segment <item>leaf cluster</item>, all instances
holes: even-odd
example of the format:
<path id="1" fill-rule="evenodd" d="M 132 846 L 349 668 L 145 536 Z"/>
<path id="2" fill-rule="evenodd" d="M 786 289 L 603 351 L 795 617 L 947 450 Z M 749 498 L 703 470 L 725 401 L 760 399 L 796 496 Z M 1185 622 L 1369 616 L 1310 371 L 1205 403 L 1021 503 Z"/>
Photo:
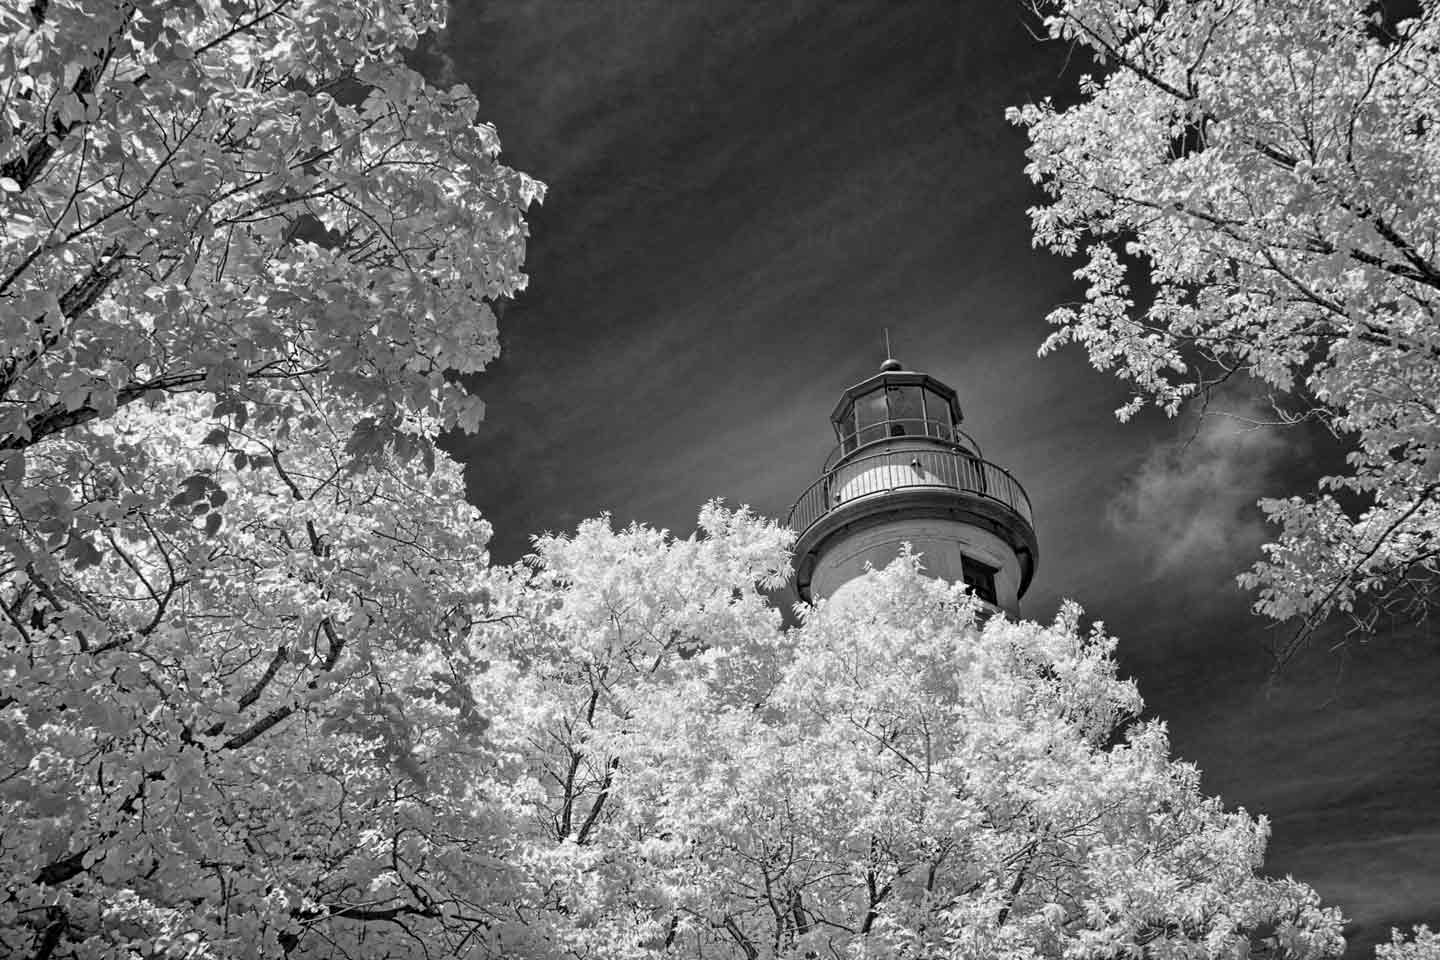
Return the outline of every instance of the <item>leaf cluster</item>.
<path id="1" fill-rule="evenodd" d="M 1281 665 L 1333 614 L 1348 614 L 1364 630 L 1387 618 L 1424 615 L 1440 564 L 1440 318 L 1436 313 L 1440 295 L 1440 144 L 1434 119 L 1440 115 L 1440 6 L 1425 0 L 1411 18 L 1393 22 L 1343 0 L 1141 0 L 1058 0 L 1035 4 L 1049 37 L 1092 53 L 1099 70 L 1080 79 L 1080 102 L 1062 109 L 1047 99 L 1010 110 L 1009 117 L 1030 135 L 1027 172 L 1049 199 L 1030 211 L 1035 243 L 1065 256 L 1081 255 L 1084 299 L 1050 314 L 1057 328 L 1040 352 L 1073 342 L 1085 347 L 1093 365 L 1133 385 L 1133 397 L 1118 413 L 1123 420 L 1151 402 L 1173 415 L 1189 399 L 1204 401 L 1231 378 L 1250 378 L 1273 396 L 1276 428 L 1311 421 L 1323 422 L 1351 450 L 1347 471 L 1325 478 L 1313 493 L 1260 504 L 1280 532 L 1241 583 L 1257 591 L 1256 611 L 1299 626 L 1276 653 Z"/>

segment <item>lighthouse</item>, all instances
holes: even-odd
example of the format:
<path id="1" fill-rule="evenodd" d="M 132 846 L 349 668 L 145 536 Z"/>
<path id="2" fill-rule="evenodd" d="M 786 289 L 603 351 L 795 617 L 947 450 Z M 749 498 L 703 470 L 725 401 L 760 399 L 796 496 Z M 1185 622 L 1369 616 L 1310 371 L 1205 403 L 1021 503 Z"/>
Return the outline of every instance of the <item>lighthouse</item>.
<path id="1" fill-rule="evenodd" d="M 984 459 L 978 444 L 960 428 L 964 418 L 954 389 L 928 374 L 904 369 L 894 358 L 885 360 L 879 373 L 845 390 L 830 417 L 837 443 L 815 480 L 791 507 L 787 523 L 798 533 L 795 557 L 797 591 L 807 603 L 861 588 L 867 566 L 884 567 L 910 543 L 928 575 L 966 584 L 985 604 L 1015 614 L 1033 576 L 1039 554 L 1030 503 L 1024 489 L 1007 470 Z"/>

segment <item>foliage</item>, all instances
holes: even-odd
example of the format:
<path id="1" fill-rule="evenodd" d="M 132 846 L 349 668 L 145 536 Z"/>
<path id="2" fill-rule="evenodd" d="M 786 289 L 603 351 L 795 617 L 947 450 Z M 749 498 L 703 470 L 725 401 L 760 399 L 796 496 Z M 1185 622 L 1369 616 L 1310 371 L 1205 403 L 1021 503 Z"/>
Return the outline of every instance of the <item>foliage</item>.
<path id="1" fill-rule="evenodd" d="M 55 513 L 31 520 L 56 546 L 6 533 L 12 563 L 3 598 L 11 617 L 0 664 L 0 782 L 5 900 L 0 906 L 0 951 L 16 956 L 54 936 L 53 956 L 93 957 L 134 948 L 161 956 L 264 956 L 302 944 L 349 952 L 365 943 L 408 955 L 368 928 L 408 921 L 438 948 L 475 928 L 476 876 L 500 876 L 492 843 L 504 821 L 474 794 L 474 769 L 483 762 L 483 717 L 469 693 L 470 677 L 482 669 L 464 641 L 483 603 L 488 529 L 464 503 L 458 466 L 442 459 L 429 477 L 389 455 L 357 469 L 340 442 L 354 422 L 318 406 L 281 441 L 230 426 L 222 443 L 204 444 L 209 400 L 169 399 L 164 414 L 135 405 L 78 436 L 53 438 L 26 451 L 30 468 L 16 494 L 51 495 Z M 83 442 L 105 433 L 111 444 Z"/>
<path id="2" fill-rule="evenodd" d="M 7 354 L 0 362 L 0 450 L 17 451 L 143 398 L 202 389 L 263 407 L 280 420 L 297 413 L 303 388 L 342 398 L 394 429 L 402 410 L 442 427 L 473 426 L 481 407 L 444 373 L 478 371 L 497 352 L 491 302 L 522 288 L 523 208 L 540 194 L 539 184 L 500 165 L 494 130 L 474 123 L 476 101 L 464 87 L 438 92 L 397 60 L 403 47 L 442 22 L 443 3 L 387 0 L 213 0 L 182 4 L 120 0 L 34 3 L 26 13 L 6 12 L 0 116 L 0 185 L 4 206 L 0 286 Z"/>
<path id="3" fill-rule="evenodd" d="M 5 705 L 5 865 L 9 891 L 0 924 L 14 953 L 56 931 L 67 956 L 490 956 L 852 956 L 1107 957 L 1128 949 L 1179 957 L 1335 956 L 1340 918 L 1301 883 L 1258 876 L 1267 824 L 1200 795 L 1198 770 L 1169 759 L 1163 725 L 1134 720 L 1143 707 L 1133 683 L 1116 678 L 1111 639 L 1068 607 L 1049 628 L 995 617 L 982 624 L 965 589 L 928 579 L 907 555 L 841 605 L 822 607 L 788 632 L 763 592 L 785 582 L 790 534 L 749 514 L 707 506 L 691 539 L 591 520 L 572 537 L 542 537 L 530 563 L 489 571 L 453 465 L 442 461 L 424 484 L 391 457 L 348 472 L 334 442 L 349 424 L 317 415 L 315 429 L 284 450 L 234 435 L 223 453 L 196 440 L 201 408 L 166 420 L 139 406 L 113 419 L 115 431 L 154 453 L 154 488 L 244 451 L 260 465 L 220 469 L 223 510 L 248 519 L 205 532 L 217 496 L 209 485 L 186 485 L 163 506 L 141 488 L 99 562 L 72 571 L 62 633 L 45 623 L 7 667 L 23 697 Z M 172 568 L 190 576 L 169 601 Z"/>
<path id="4" fill-rule="evenodd" d="M 1351 446 L 1346 473 L 1324 479 L 1315 494 L 1261 502 L 1281 533 L 1242 582 L 1258 591 L 1255 609 L 1279 620 L 1298 619 L 1300 629 L 1280 653 L 1282 664 L 1331 613 L 1350 613 L 1363 628 L 1387 611 L 1421 613 L 1440 564 L 1440 266 L 1436 246 L 1440 230 L 1440 5 L 1421 0 L 1416 18 L 1387 21 L 1383 5 L 1327 0 L 1048 0 L 1036 4 L 1051 37 L 1091 50 L 1100 72 L 1080 79 L 1078 102 L 1064 108 L 1046 99 L 1009 112 L 1030 136 L 1027 171 L 1051 198 L 1031 211 L 1035 242 L 1063 255 L 1084 254 L 1085 301 L 1051 313 L 1055 330 L 1041 352 L 1071 341 L 1084 345 L 1097 369 L 1112 371 L 1135 388 L 1122 420 L 1149 402 L 1170 411 L 1235 374 L 1247 374 L 1290 398 L 1278 407 L 1282 420 L 1319 419 Z"/>
<path id="5" fill-rule="evenodd" d="M 781 578 L 777 532 L 711 506 L 702 517 L 703 538 L 668 543 L 655 531 L 587 523 L 573 539 L 547 538 L 537 544 L 537 565 L 497 607 L 515 612 L 484 626 L 495 747 L 521 765 L 511 804 L 531 833 L 515 856 L 536 898 L 528 914 L 550 918 L 555 946 L 569 956 L 879 957 L 1330 956 L 1340 952 L 1339 917 L 1301 883 L 1258 876 L 1266 823 L 1200 795 L 1196 768 L 1169 759 L 1163 725 L 1134 720 L 1142 705 L 1133 683 L 1116 678 L 1111 637 L 1079 626 L 1079 611 L 1069 607 L 1048 627 L 993 618 L 983 624 L 965 590 L 923 577 L 915 557 L 901 558 L 843 606 L 822 607 L 787 633 L 754 586 Z"/>
<path id="6" fill-rule="evenodd" d="M 483 670 L 466 641 L 486 605 L 488 529 L 464 503 L 459 467 L 434 451 L 439 430 L 473 428 L 482 410 L 445 372 L 479 370 L 498 350 L 491 304 L 523 288 L 524 210 L 542 187 L 498 162 L 499 143 L 464 87 L 435 91 L 399 60 L 420 33 L 443 25 L 444 4 L 425 0 L 39 0 L 0 11 L 0 621 L 0 954 L 32 957 L 237 956 L 460 953 L 488 934 L 483 909 L 507 874 L 498 852 L 508 821 L 476 788 L 487 754 L 470 682 Z"/>
<path id="7" fill-rule="evenodd" d="M 1392 943 L 1377 946 L 1376 953 L 1377 960 L 1435 960 L 1440 957 L 1440 935 L 1424 926 L 1414 928 L 1412 938 L 1407 940 L 1399 931 L 1392 932 Z"/>

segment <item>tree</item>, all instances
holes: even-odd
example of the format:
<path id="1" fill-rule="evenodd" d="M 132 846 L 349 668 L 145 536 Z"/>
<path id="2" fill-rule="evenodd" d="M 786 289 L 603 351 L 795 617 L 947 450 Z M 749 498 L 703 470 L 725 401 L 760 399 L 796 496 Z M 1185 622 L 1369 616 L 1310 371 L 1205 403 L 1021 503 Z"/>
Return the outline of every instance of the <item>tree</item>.
<path id="1" fill-rule="evenodd" d="M 484 719 L 469 691 L 482 666 L 466 641 L 471 622 L 484 614 L 488 529 L 465 504 L 458 465 L 441 459 L 429 477 L 388 453 L 360 466 L 343 448 L 354 421 L 319 404 L 282 439 L 233 423 L 208 439 L 210 399 L 174 397 L 157 412 L 138 406 L 27 450 L 28 473 L 13 491 L 52 497 L 52 514 L 6 517 L 41 539 L 11 544 L 0 722 L 0 806 L 4 821 L 0 953 L 55 956 L 263 956 L 320 950 L 405 956 L 462 944 L 485 926 L 478 912 L 507 871 L 498 854 L 506 818 L 475 792 L 475 771 L 485 765 Z"/>
<path id="2" fill-rule="evenodd" d="M 39 957 L 458 954 L 491 935 L 486 909 L 506 883 L 507 816 L 476 789 L 488 756 L 470 683 L 484 669 L 468 644 L 472 623 L 486 615 L 488 528 L 464 502 L 459 468 L 432 446 L 442 429 L 473 429 L 482 409 L 449 375 L 481 369 L 497 350 L 492 304 L 523 289 L 524 210 L 543 188 L 498 162 L 499 143 L 464 87 L 438 92 L 399 59 L 419 34 L 443 25 L 443 3 L 309 0 L 42 0 L 0 11 L 0 649 L 0 954 Z"/>
<path id="3" fill-rule="evenodd" d="M 1324 478 L 1315 492 L 1260 504 L 1281 532 L 1241 583 L 1257 590 L 1256 611 L 1299 626 L 1277 655 L 1282 665 L 1331 614 L 1349 614 L 1366 630 L 1384 613 L 1424 614 L 1440 565 L 1440 327 L 1437 321 L 1440 176 L 1440 5 L 1422 0 L 1411 18 L 1397 21 L 1385 5 L 1323 0 L 1058 0 L 1036 4 L 1050 37 L 1090 50 L 1098 71 L 1080 78 L 1078 102 L 1062 107 L 1047 99 L 1009 112 L 1030 137 L 1028 173 L 1050 197 L 1031 211 L 1035 243 L 1067 256 L 1084 251 L 1085 302 L 1054 310 L 1044 352 L 1071 341 L 1084 345 L 1097 369 L 1112 371 L 1135 389 L 1121 420 L 1151 402 L 1170 412 L 1234 375 L 1250 376 L 1277 392 L 1280 421 L 1319 420 L 1348 444 L 1348 472 Z"/>
<path id="4" fill-rule="evenodd" d="M 529 831 L 513 856 L 535 901 L 514 914 L 543 918 L 555 950 L 565 956 L 894 957 L 1332 956 L 1340 952 L 1339 919 L 1305 884 L 1257 875 L 1268 831 L 1265 822 L 1200 796 L 1197 769 L 1170 759 L 1163 724 L 1135 719 L 1143 707 L 1133 683 L 1116 678 L 1112 640 L 1068 606 L 1049 627 L 981 616 L 965 589 L 927 578 L 912 555 L 896 560 L 847 605 L 823 606 L 786 632 L 757 587 L 783 580 L 787 536 L 754 518 L 709 506 L 701 517 L 701 536 L 678 541 L 639 526 L 614 533 L 604 521 L 587 522 L 573 538 L 541 538 L 532 564 L 496 593 L 496 609 L 508 612 L 483 626 L 494 748 L 517 762 L 509 806 Z"/>
<path id="5" fill-rule="evenodd" d="M 495 131 L 474 123 L 476 102 L 463 86 L 440 93 L 397 59 L 418 33 L 443 24 L 444 3 L 210 0 L 182 5 L 116 0 L 102 3 L 36 2 L 27 13 L 5 12 L 5 91 L 0 119 L 0 187 L 6 204 L 0 282 L 8 354 L 0 365 L 0 450 L 15 451 L 144 398 L 203 389 L 287 418 L 304 389 L 324 391 L 375 414 L 385 430 L 397 428 L 402 409 L 423 420 L 407 430 L 474 426 L 482 406 L 444 374 L 480 370 L 497 351 L 491 303 L 522 288 L 523 209 L 541 194 L 540 184 L 499 164 Z"/>
<path id="6" fill-rule="evenodd" d="M 1378 960 L 1434 960 L 1440 956 L 1440 936 L 1424 925 L 1414 928 L 1412 938 L 1408 941 L 1397 931 L 1392 932 L 1392 943 L 1377 946 L 1376 953 Z"/>

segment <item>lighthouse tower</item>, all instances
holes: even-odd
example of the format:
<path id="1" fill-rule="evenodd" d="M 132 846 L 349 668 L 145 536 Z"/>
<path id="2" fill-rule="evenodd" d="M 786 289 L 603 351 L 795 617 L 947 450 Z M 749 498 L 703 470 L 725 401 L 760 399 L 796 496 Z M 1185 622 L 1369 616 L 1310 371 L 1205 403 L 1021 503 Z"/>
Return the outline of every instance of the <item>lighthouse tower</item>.
<path id="1" fill-rule="evenodd" d="M 1029 500 L 1019 483 L 1004 469 L 983 459 L 979 446 L 961 429 L 962 415 L 955 390 L 928 374 L 905 370 L 898 360 L 887 359 L 878 374 L 845 390 L 831 417 L 837 443 L 818 477 L 792 506 L 787 522 L 799 535 L 796 547 L 796 588 L 806 602 L 832 596 L 865 572 L 867 566 L 884 567 L 910 543 L 929 575 L 969 585 L 975 595 L 992 606 L 1015 614 L 1035 571 L 1038 549 Z"/>

